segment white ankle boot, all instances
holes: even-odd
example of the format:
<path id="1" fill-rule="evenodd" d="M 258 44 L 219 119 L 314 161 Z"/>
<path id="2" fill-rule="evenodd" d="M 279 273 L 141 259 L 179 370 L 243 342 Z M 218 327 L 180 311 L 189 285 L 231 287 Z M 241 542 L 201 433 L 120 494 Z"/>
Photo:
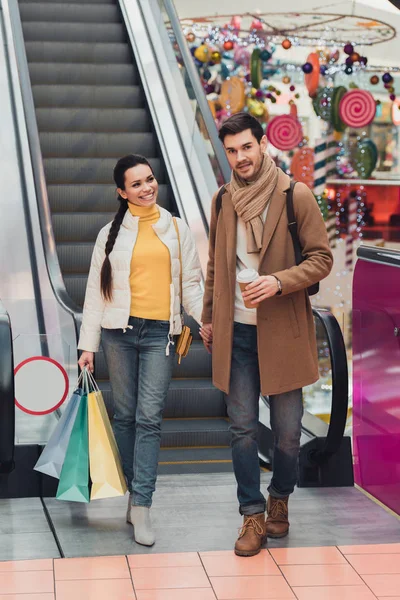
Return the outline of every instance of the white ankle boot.
<path id="1" fill-rule="evenodd" d="M 134 526 L 134 539 L 139 544 L 147 546 L 152 546 L 155 542 L 155 535 L 153 531 L 150 516 L 150 511 L 149 507 L 139 506 L 131 506 L 130 519 L 131 524 Z"/>
<path id="2" fill-rule="evenodd" d="M 129 494 L 128 500 L 128 504 L 126 516 L 126 521 L 128 524 L 132 524 L 131 517 L 132 496 L 132 494 Z"/>

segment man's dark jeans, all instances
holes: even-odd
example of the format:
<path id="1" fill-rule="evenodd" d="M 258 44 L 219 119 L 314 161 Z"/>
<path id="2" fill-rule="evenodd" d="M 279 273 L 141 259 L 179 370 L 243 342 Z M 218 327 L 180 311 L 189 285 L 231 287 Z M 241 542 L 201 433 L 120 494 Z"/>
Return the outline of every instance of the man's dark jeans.
<path id="1" fill-rule="evenodd" d="M 248 515 L 264 512 L 266 507 L 266 501 L 260 489 L 260 472 L 257 443 L 257 436 L 259 412 L 260 380 L 257 343 L 257 326 L 234 323 L 234 332 L 230 386 L 230 392 L 226 400 L 232 438 L 232 453 L 233 465 L 238 487 L 237 491 L 241 514 Z M 292 493 L 296 484 L 301 431 L 301 421 L 303 413 L 302 390 L 298 389 L 293 391 L 269 397 L 270 405 L 271 427 L 275 437 L 273 475 L 268 491 L 275 498 L 284 498 Z"/>

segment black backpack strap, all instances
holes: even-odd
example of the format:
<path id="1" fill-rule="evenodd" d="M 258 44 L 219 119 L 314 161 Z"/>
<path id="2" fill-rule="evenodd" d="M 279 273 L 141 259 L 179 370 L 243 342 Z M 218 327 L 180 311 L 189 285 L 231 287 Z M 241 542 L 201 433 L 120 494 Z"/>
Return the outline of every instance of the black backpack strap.
<path id="1" fill-rule="evenodd" d="M 300 242 L 298 235 L 297 223 L 295 217 L 293 199 L 294 193 L 295 181 L 290 181 L 290 187 L 286 193 L 286 204 L 287 210 L 288 226 L 292 239 L 295 255 L 296 264 L 299 265 L 304 259 Z"/>
<path id="2" fill-rule="evenodd" d="M 216 208 L 217 218 L 218 218 L 222 205 L 222 197 L 226 190 L 225 186 L 223 185 L 220 189 L 217 196 L 216 201 Z"/>

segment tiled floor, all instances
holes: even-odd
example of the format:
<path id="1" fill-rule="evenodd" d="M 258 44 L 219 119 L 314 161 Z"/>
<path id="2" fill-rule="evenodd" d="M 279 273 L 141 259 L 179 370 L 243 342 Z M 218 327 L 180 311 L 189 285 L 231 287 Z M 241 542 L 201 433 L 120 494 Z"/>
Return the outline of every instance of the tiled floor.
<path id="1" fill-rule="evenodd" d="M 140 554 L 120 556 L 0 562 L 0 600 L 268 600 L 400 600 L 400 543 L 378 545 L 265 549 L 257 556 L 250 558 L 238 558 L 230 551 L 194 552 L 166 554 Z"/>

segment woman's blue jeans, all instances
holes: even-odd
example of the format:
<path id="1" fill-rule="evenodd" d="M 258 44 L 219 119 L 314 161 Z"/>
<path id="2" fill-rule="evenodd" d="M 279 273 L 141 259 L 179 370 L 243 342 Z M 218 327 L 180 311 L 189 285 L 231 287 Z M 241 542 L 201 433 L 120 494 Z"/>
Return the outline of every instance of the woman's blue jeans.
<path id="1" fill-rule="evenodd" d="M 108 366 L 115 407 L 113 428 L 120 453 L 124 472 L 134 505 L 150 507 L 152 503 L 152 495 L 155 489 L 161 434 L 162 415 L 171 379 L 175 356 L 174 347 L 170 348 L 170 356 L 165 355 L 168 342 L 169 322 L 130 317 L 129 326 L 124 333 L 122 329 L 102 329 L 102 342 Z"/>
<path id="2" fill-rule="evenodd" d="M 232 453 L 233 465 L 238 487 L 237 491 L 241 514 L 246 515 L 257 514 L 265 511 L 266 501 L 260 489 L 260 472 L 257 441 L 260 387 L 259 360 L 257 346 L 257 326 L 235 323 L 231 367 L 230 390 L 226 400 L 232 438 Z M 273 476 L 268 490 L 271 495 L 278 498 L 285 498 L 293 492 L 297 477 L 301 430 L 301 422 L 303 413 L 302 390 L 299 389 L 269 397 L 271 428 L 275 437 L 273 468 Z"/>

